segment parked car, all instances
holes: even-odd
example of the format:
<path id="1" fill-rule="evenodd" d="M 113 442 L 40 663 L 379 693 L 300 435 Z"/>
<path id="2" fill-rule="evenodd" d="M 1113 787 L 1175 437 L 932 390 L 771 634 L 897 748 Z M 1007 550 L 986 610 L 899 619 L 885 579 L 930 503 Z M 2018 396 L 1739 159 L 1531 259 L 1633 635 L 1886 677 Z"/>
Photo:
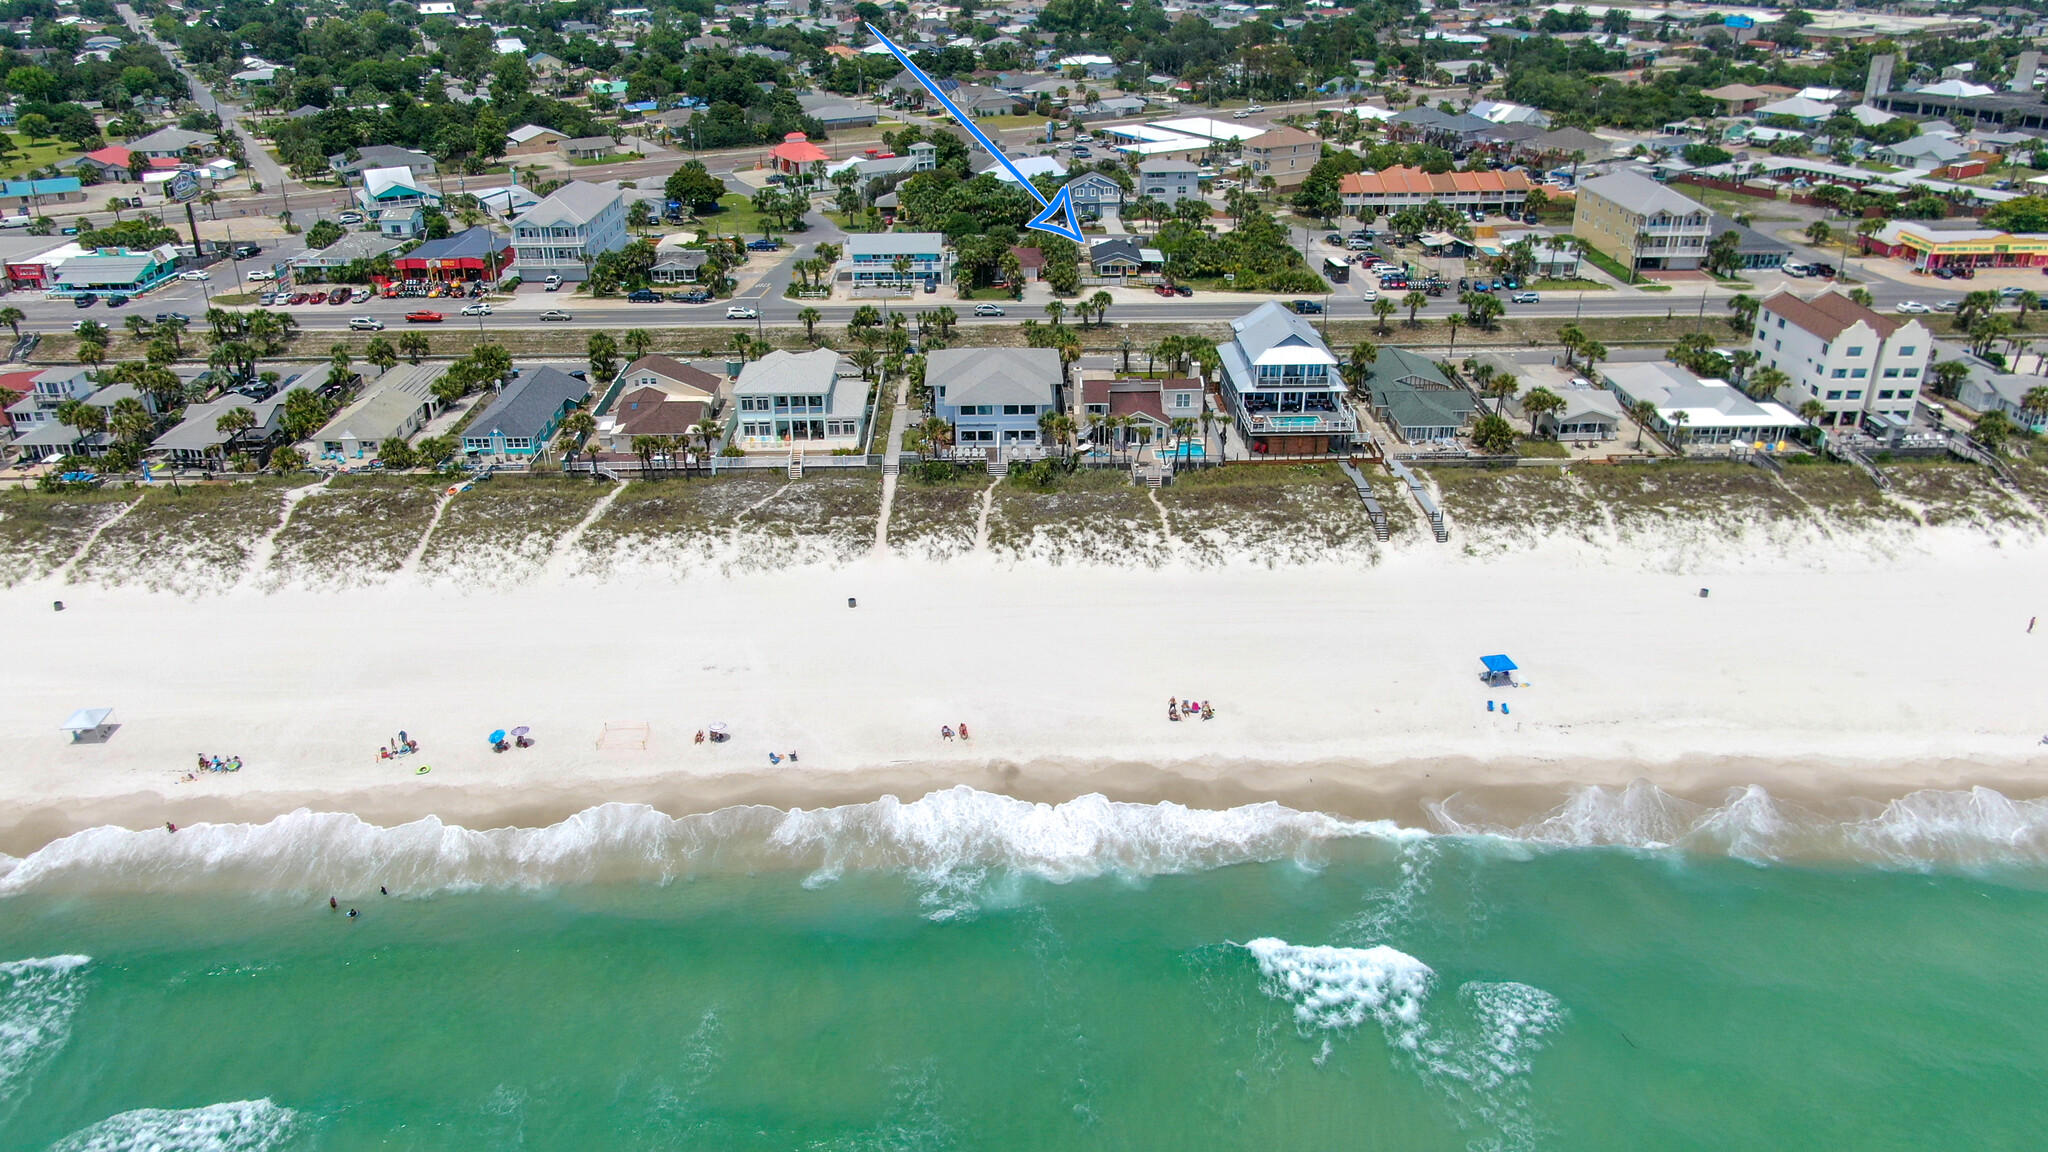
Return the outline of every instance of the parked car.
<path id="1" fill-rule="evenodd" d="M 663 298 L 660 293 L 647 289 L 641 289 L 628 294 L 627 301 L 635 303 L 661 303 Z"/>
<path id="2" fill-rule="evenodd" d="M 1346 246 L 1349 250 L 1358 251 L 1363 251 L 1371 248 L 1371 241 L 1360 237 L 1355 236 L 1346 241 Z"/>
<path id="3" fill-rule="evenodd" d="M 1918 301 L 1906 300 L 1896 305 L 1896 311 L 1903 314 L 1928 314 L 1933 310 L 1927 305 Z"/>
<path id="4" fill-rule="evenodd" d="M 708 290 L 701 288 L 690 288 L 670 295 L 671 300 L 684 303 L 701 303 L 708 302 L 712 299 L 712 295 Z"/>
<path id="5" fill-rule="evenodd" d="M 1092 149 L 1084 145 L 1075 145 L 1072 150 L 1073 158 L 1082 159 L 1092 158 Z"/>
<path id="6" fill-rule="evenodd" d="M 337 289 L 330 293 L 327 303 L 332 306 L 342 306 L 350 303 L 350 292 L 346 289 Z"/>
<path id="7" fill-rule="evenodd" d="M 1324 237 L 1325 243 L 1335 246 L 1342 246 L 1346 240 L 1341 234 L 1332 232 Z"/>
<path id="8" fill-rule="evenodd" d="M 324 290 L 312 292 L 308 297 L 308 303 L 316 305 L 324 304 L 328 297 L 328 293 Z"/>
<path id="9" fill-rule="evenodd" d="M 1233 119 L 1246 119 L 1250 114 L 1248 110 L 1244 109 L 1239 109 L 1233 112 Z"/>
<path id="10" fill-rule="evenodd" d="M 460 313 L 465 316 L 488 316 L 493 314 L 491 306 L 487 303 L 478 302 L 465 306 Z"/>
<path id="11" fill-rule="evenodd" d="M 200 282 L 210 280 L 210 274 L 202 270 L 191 270 L 179 274 L 179 278 L 185 281 Z"/>
<path id="12" fill-rule="evenodd" d="M 237 260 L 247 259 L 261 254 L 263 250 L 261 246 L 253 243 L 239 243 L 232 248 L 232 257 Z"/>
<path id="13" fill-rule="evenodd" d="M 979 317 L 1001 317 L 1005 315 L 1005 311 L 1002 306 L 992 303 L 979 303 L 974 307 L 973 314 Z"/>
<path id="14" fill-rule="evenodd" d="M 284 303 L 288 306 L 294 306 L 302 304 L 308 299 L 308 294 L 304 292 L 294 292 L 285 298 Z"/>
<path id="15" fill-rule="evenodd" d="M 572 319 L 571 313 L 557 309 L 551 309 L 540 314 L 539 320 L 544 322 L 567 321 Z"/>
<path id="16" fill-rule="evenodd" d="M 1169 298 L 1177 296 L 1174 288 L 1170 285 L 1164 283 L 1155 286 L 1154 290 L 1156 295 Z"/>
<path id="17" fill-rule="evenodd" d="M 386 325 L 380 320 L 370 317 L 355 317 L 350 320 L 349 329 L 359 331 L 383 331 Z"/>
<path id="18" fill-rule="evenodd" d="M 559 275 L 551 275 L 545 278 L 543 286 L 545 291 L 551 292 L 556 291 L 563 285 L 563 278 Z"/>
<path id="19" fill-rule="evenodd" d="M 274 305 L 277 301 L 278 293 L 272 292 L 264 292 L 259 297 L 259 303 L 264 306 L 269 306 Z"/>
<path id="20" fill-rule="evenodd" d="M 1325 310 L 1324 305 L 1317 301 L 1302 299 L 1297 299 L 1290 303 L 1291 309 L 1297 314 L 1322 314 Z"/>
<path id="21" fill-rule="evenodd" d="M 780 241 L 773 238 L 765 238 L 749 242 L 746 246 L 750 251 L 779 251 L 782 246 Z"/>
<path id="22" fill-rule="evenodd" d="M 371 290 L 367 288 L 358 288 L 353 291 L 351 299 L 353 303 L 361 303 L 366 302 L 371 298 L 372 294 Z"/>
<path id="23" fill-rule="evenodd" d="M 749 306 L 737 305 L 731 305 L 726 309 L 725 318 L 729 320 L 741 320 L 758 319 L 760 315 L 758 309 Z"/>
<path id="24" fill-rule="evenodd" d="M 406 313 L 405 319 L 409 323 L 438 323 L 444 321 L 444 315 L 438 311 L 420 310 Z"/>
<path id="25" fill-rule="evenodd" d="M 358 225 L 363 222 L 363 218 L 359 213 L 352 211 L 345 211 L 337 215 L 337 221 L 342 224 L 349 225 Z"/>
<path id="26" fill-rule="evenodd" d="M 1175 291 L 1178 296 L 1185 298 L 1192 297 L 1195 291 L 1190 287 L 1186 285 L 1175 285 Z"/>
<path id="27" fill-rule="evenodd" d="M 1514 292 L 1509 301 L 1515 304 L 1531 304 L 1540 302 L 1540 295 L 1533 291 Z"/>

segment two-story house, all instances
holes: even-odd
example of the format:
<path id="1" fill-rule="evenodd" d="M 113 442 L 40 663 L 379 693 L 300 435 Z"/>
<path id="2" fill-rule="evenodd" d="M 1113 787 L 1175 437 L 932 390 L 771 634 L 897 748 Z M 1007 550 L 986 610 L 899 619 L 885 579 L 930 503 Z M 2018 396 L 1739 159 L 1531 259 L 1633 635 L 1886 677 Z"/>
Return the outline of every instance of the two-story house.
<path id="1" fill-rule="evenodd" d="M 943 233 L 856 233 L 847 237 L 844 255 L 835 268 L 835 279 L 856 289 L 886 287 L 904 290 L 918 281 L 934 284 L 950 281 L 953 261 L 947 252 Z"/>
<path id="2" fill-rule="evenodd" d="M 1200 198 L 1199 167 L 1191 161 L 1179 159 L 1147 159 L 1138 165 L 1137 196 L 1151 199 L 1170 208 L 1184 199 Z"/>
<path id="3" fill-rule="evenodd" d="M 1356 420 L 1345 399 L 1345 385 L 1337 371 L 1338 360 L 1308 321 L 1275 302 L 1269 302 L 1231 322 L 1234 338 L 1219 347 L 1224 399 L 1238 432 L 1255 454 L 1318 454 L 1346 448 L 1356 430 Z"/>
<path id="4" fill-rule="evenodd" d="M 1824 405 L 1821 426 L 1856 427 L 1863 413 L 1883 413 L 1910 420 L 1933 354 L 1933 335 L 1917 317 L 1889 317 L 1858 304 L 1839 292 L 1827 291 L 1807 300 L 1785 290 L 1768 297 L 1758 310 L 1750 347 L 1758 356 L 1758 368 L 1776 368 L 1792 380 L 1778 396 L 1796 410 L 1812 399 Z"/>
<path id="5" fill-rule="evenodd" d="M 405 239 L 422 234 L 424 230 L 424 209 L 440 207 L 442 197 L 408 167 L 389 167 L 364 170 L 356 195 L 357 202 L 369 220 L 387 237 Z"/>
<path id="6" fill-rule="evenodd" d="M 528 209 L 514 222 L 514 273 L 529 281 L 556 275 L 567 281 L 581 281 L 588 278 L 590 264 L 602 254 L 624 248 L 629 242 L 624 198 L 618 191 L 582 181 L 572 181 Z"/>
<path id="7" fill-rule="evenodd" d="M 1702 266 L 1712 237 L 1711 212 L 1705 206 L 1660 183 L 1628 170 L 1580 182 L 1573 222 L 1573 234 L 1622 265 L 1638 269 L 1692 270 Z"/>
<path id="8" fill-rule="evenodd" d="M 1271 177 L 1280 190 L 1291 190 L 1302 186 L 1313 166 L 1321 159 L 1321 142 L 1317 137 L 1295 128 L 1277 128 L 1243 141 L 1242 148 L 1243 158 L 1258 180 Z"/>
<path id="9" fill-rule="evenodd" d="M 745 366 L 733 387 L 734 411 L 731 444 L 744 450 L 828 452 L 858 447 L 865 428 L 869 386 L 851 363 L 829 348 L 799 354 L 779 349 Z"/>
<path id="10" fill-rule="evenodd" d="M 1045 413 L 1059 411 L 1066 369 L 1056 348 L 977 348 L 937 350 L 927 353 L 926 383 L 932 389 L 935 414 L 953 425 L 955 448 L 963 453 L 1042 447 L 1039 421 Z"/>

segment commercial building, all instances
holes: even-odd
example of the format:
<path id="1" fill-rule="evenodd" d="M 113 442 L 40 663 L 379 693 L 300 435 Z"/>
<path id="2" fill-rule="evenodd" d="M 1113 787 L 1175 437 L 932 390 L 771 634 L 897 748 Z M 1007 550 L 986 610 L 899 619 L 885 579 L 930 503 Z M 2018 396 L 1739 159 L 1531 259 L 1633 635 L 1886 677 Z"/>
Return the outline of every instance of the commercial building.
<path id="1" fill-rule="evenodd" d="M 106 248 L 67 259 L 57 266 L 46 290 L 52 295 L 75 296 L 86 292 L 133 295 L 148 291 L 174 278 L 176 274 L 176 250 L 170 244 L 139 252 L 124 248 Z"/>
<path id="2" fill-rule="evenodd" d="M 343 269 L 359 261 L 367 261 L 400 248 L 405 242 L 399 238 L 372 232 L 352 232 L 344 235 L 326 248 L 311 248 L 290 261 L 295 281 L 329 281 Z"/>
<path id="3" fill-rule="evenodd" d="M 2048 265 L 2048 234 L 2022 234 L 1972 227 L 1974 220 L 1960 219 L 1934 222 L 1891 220 L 1865 241 L 1871 252 L 1904 260 L 1917 269 L 2035 266 Z"/>
<path id="4" fill-rule="evenodd" d="M 1532 185 L 1523 172 L 1500 171 L 1429 173 L 1413 167 L 1391 167 L 1375 173 L 1350 173 L 1339 180 L 1339 196 L 1346 215 L 1356 215 L 1368 207 L 1377 215 L 1385 216 L 1409 208 L 1436 202 L 1465 211 L 1519 214 L 1523 208 Z"/>
<path id="5" fill-rule="evenodd" d="M 1572 233 L 1626 268 L 1684 270 L 1700 268 L 1712 235 L 1709 209 L 1672 189 L 1628 170 L 1583 181 L 1578 189 Z"/>
<path id="6" fill-rule="evenodd" d="M 1933 334 L 1915 317 L 1895 318 L 1859 305 L 1841 293 L 1828 290 L 1807 301 L 1786 290 L 1766 298 L 1758 312 L 1750 347 L 1759 356 L 1759 367 L 1777 368 L 1793 381 L 1778 394 L 1796 408 L 1817 400 L 1826 410 L 1819 424 L 1833 427 L 1856 426 L 1865 411 L 1910 419 L 1932 357 Z"/>
<path id="7" fill-rule="evenodd" d="M 371 223 L 384 235 L 405 240 L 418 235 L 424 230 L 423 210 L 427 208 L 439 208 L 443 197 L 405 167 L 367 169 L 362 175 L 362 181 L 354 196 Z"/>
<path id="8" fill-rule="evenodd" d="M 624 248 L 629 241 L 624 200 L 620 192 L 583 181 L 572 181 L 525 211 L 514 224 L 514 271 L 525 280 L 538 280 L 554 274 L 573 282 L 587 279 L 590 265 L 602 254 Z"/>
<path id="9" fill-rule="evenodd" d="M 498 279 L 514 259 L 514 251 L 510 240 L 484 226 L 477 226 L 441 239 L 424 243 L 394 261 L 399 279 L 446 281 L 492 281 Z"/>

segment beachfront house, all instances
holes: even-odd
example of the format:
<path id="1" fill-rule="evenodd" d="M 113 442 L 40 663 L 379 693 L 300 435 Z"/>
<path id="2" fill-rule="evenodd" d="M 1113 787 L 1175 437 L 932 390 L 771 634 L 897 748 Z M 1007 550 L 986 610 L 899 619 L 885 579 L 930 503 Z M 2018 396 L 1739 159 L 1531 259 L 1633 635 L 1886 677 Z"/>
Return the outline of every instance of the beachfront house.
<path id="1" fill-rule="evenodd" d="M 1203 408 L 1203 383 L 1197 378 L 1126 378 L 1109 371 L 1093 370 L 1085 372 L 1080 386 L 1080 419 L 1082 435 L 1091 442 L 1102 445 L 1161 442 L 1172 436 L 1176 420 L 1199 421 Z"/>
<path id="2" fill-rule="evenodd" d="M 1374 415 L 1400 439 L 1410 443 L 1451 440 L 1461 433 L 1472 417 L 1476 405 L 1471 391 L 1450 379 L 1436 363 L 1425 356 L 1390 346 L 1382 346 L 1367 373 L 1366 383 Z"/>
<path id="3" fill-rule="evenodd" d="M 634 440 L 643 437 L 665 437 L 688 443 L 694 441 L 697 425 L 711 414 L 712 404 L 704 399 L 678 399 L 657 387 L 633 387 L 626 391 L 612 409 L 598 419 L 597 435 L 605 450 L 614 453 L 634 453 Z"/>
<path id="4" fill-rule="evenodd" d="M 719 376 L 664 354 L 649 354 L 633 361 L 619 374 L 624 387 L 631 389 L 657 388 L 672 399 L 715 406 L 723 381 Z"/>
<path id="5" fill-rule="evenodd" d="M 1661 437 L 1685 450 L 1743 445 L 1775 446 L 1796 436 L 1807 423 L 1780 403 L 1753 401 L 1721 379 L 1703 379 L 1668 360 L 1603 364 L 1599 370 L 1608 384 L 1628 406 L 1647 401 L 1656 411 L 1649 424 Z"/>
<path id="6" fill-rule="evenodd" d="M 523 371 L 515 381 L 500 392 L 496 400 L 463 430 L 462 452 L 474 456 L 528 459 L 541 454 L 561 421 L 583 401 L 589 390 L 585 382 L 551 366 Z"/>
<path id="7" fill-rule="evenodd" d="M 282 439 L 281 420 L 286 399 L 292 389 L 281 389 L 269 399 L 258 401 L 230 393 L 215 401 L 188 406 L 184 420 L 151 443 L 150 454 L 182 466 L 218 465 L 229 455 L 246 452 L 262 461 Z M 219 429 L 220 418 L 236 408 L 248 409 L 255 421 L 249 428 L 231 435 Z"/>
<path id="8" fill-rule="evenodd" d="M 933 391 L 935 415 L 953 425 L 954 446 L 962 452 L 1041 448 L 1040 418 L 1046 413 L 1058 411 L 1066 372 L 1057 350 L 1048 348 L 1000 349 L 937 349 L 926 356 L 926 384 Z"/>
<path id="9" fill-rule="evenodd" d="M 394 440 L 404 442 L 421 430 L 432 416 L 436 405 L 431 388 L 444 372 L 436 365 L 398 365 L 384 372 L 368 389 L 365 396 L 344 409 L 314 435 L 313 442 L 321 455 L 344 460 L 359 460 L 377 456 L 383 443 Z"/>
<path id="10" fill-rule="evenodd" d="M 879 290 L 906 292 L 921 284 L 939 284 L 950 280 L 953 261 L 946 249 L 945 236 L 940 233 L 857 233 L 847 237 L 844 255 L 834 268 L 835 281 L 849 285 L 856 292 Z"/>
<path id="11" fill-rule="evenodd" d="M 821 349 L 799 354 L 779 349 L 745 366 L 733 387 L 735 410 L 731 443 L 743 450 L 828 452 L 859 447 L 866 426 L 869 386 L 852 363 L 833 350 Z"/>
<path id="12" fill-rule="evenodd" d="M 1809 400 L 1819 401 L 1826 411 L 1819 421 L 1822 427 L 1857 427 L 1865 413 L 1877 413 L 1909 422 L 1933 354 L 1933 334 L 1916 316 L 1897 317 L 1873 311 L 1830 289 L 1807 300 L 1785 290 L 1768 297 L 1758 310 L 1750 344 L 1760 366 L 1779 369 L 1792 380 L 1779 394 L 1790 406 L 1802 406 Z"/>
<path id="13" fill-rule="evenodd" d="M 51 368 L 36 374 L 24 396 L 7 407 L 7 416 L 15 434 L 18 438 L 55 419 L 55 409 L 68 400 L 84 400 L 97 390 L 89 368 L 81 365 Z"/>
<path id="14" fill-rule="evenodd" d="M 1322 454 L 1347 448 L 1357 429 L 1356 419 L 1345 399 L 1345 385 L 1335 370 L 1338 362 L 1311 324 L 1277 302 L 1268 302 L 1232 322 L 1233 338 L 1217 348 L 1222 364 L 1222 395 L 1239 435 L 1255 454 Z"/>

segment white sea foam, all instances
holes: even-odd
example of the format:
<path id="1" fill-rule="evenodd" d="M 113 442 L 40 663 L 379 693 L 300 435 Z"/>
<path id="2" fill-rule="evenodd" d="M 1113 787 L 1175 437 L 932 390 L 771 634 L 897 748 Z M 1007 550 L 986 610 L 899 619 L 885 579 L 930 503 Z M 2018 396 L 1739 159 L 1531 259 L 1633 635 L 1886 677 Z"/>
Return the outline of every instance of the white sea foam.
<path id="1" fill-rule="evenodd" d="M 296 1126 L 298 1114 L 267 1099 L 212 1104 L 188 1109 L 142 1109 L 119 1114 L 75 1132 L 51 1146 L 49 1152 L 265 1152 L 290 1136 Z"/>
<path id="2" fill-rule="evenodd" d="M 1296 1020 L 1301 1026 L 1328 1029 L 1353 1029 L 1370 1020 L 1377 1022 L 1394 1046 L 1412 1051 L 1418 1049 L 1427 1031 L 1422 1021 L 1423 1006 L 1430 994 L 1435 973 L 1424 963 L 1386 944 L 1365 948 L 1294 945 L 1271 937 L 1252 940 L 1245 946 L 1257 962 L 1268 993 L 1293 1005 Z"/>
<path id="3" fill-rule="evenodd" d="M 81 955 L 62 955 L 0 962 L 0 1121 L 4 1119 L 37 1070 L 67 1044 L 72 1020 L 84 991 L 80 971 L 91 959 Z"/>
<path id="4" fill-rule="evenodd" d="M 1325 843 L 1350 837 L 1409 835 L 1389 823 L 1356 822 L 1268 803 L 1218 811 L 1114 802 L 1095 794 L 1057 805 L 1034 804 L 962 786 L 906 802 L 889 795 L 873 802 L 819 810 L 737 807 L 675 819 L 645 805 L 603 804 L 545 828 L 464 829 L 430 818 L 394 827 L 373 826 L 351 815 L 297 811 L 261 824 L 193 824 L 176 832 L 96 827 L 56 841 L 18 861 L 0 877 L 0 895 L 113 887 L 154 892 L 229 885 L 296 895 L 369 893 L 381 885 L 407 895 L 462 889 L 542 887 L 612 878 L 668 880 L 717 869 L 797 868 L 825 882 L 852 869 L 907 873 L 944 897 L 947 908 L 972 897 L 992 873 L 1062 882 L 1106 874 L 1146 876 L 1286 858 L 1312 864 Z"/>
<path id="5" fill-rule="evenodd" d="M 1293 944 L 1274 938 L 1260 938 L 1244 946 L 1258 964 L 1264 992 L 1290 1005 L 1302 1033 L 1324 1032 L 1315 1061 L 1320 1066 L 1332 1052 L 1327 1033 L 1351 1032 L 1369 1021 L 1378 1024 L 1397 1060 L 1446 1097 L 1459 1124 L 1485 1124 L 1499 1139 L 1483 1138 L 1472 1146 L 1522 1150 L 1533 1146 L 1542 1127 L 1527 1099 L 1526 1077 L 1547 1036 L 1562 1026 L 1567 1013 L 1555 996 L 1529 985 L 1509 982 L 1471 982 L 1458 987 L 1456 1012 L 1447 1017 L 1429 1006 L 1438 975 L 1424 962 L 1387 944 L 1361 948 Z"/>
<path id="6" fill-rule="evenodd" d="M 1887 867 L 2027 865 L 2048 862 L 2048 799 L 2014 800 L 1986 787 L 1962 791 L 1923 790 L 1842 818 L 1830 818 L 1775 797 L 1759 786 L 1732 789 L 1716 807 L 1686 801 L 1640 780 L 1618 791 L 1592 785 L 1575 791 L 1560 806 L 1534 819 L 1514 823 L 1492 818 L 1463 795 L 1426 805 L 1436 829 L 1449 834 L 1490 836 L 1547 847 L 1622 847 L 1718 854 L 1759 861 L 1799 858 L 1838 859 Z"/>

